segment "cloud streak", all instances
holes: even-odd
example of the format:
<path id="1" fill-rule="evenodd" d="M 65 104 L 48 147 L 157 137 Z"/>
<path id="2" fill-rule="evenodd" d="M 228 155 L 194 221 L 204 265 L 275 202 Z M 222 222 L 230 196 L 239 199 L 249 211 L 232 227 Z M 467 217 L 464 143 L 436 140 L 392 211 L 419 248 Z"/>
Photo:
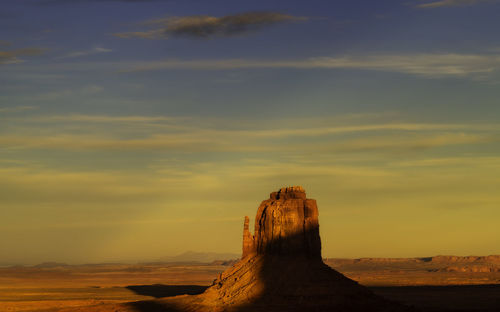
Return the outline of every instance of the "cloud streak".
<path id="1" fill-rule="evenodd" d="M 105 48 L 99 47 L 94 47 L 94 48 L 87 50 L 79 51 L 75 51 L 65 55 L 56 58 L 58 59 L 75 58 L 105 53 L 109 53 L 113 51 L 113 50 Z"/>
<path id="2" fill-rule="evenodd" d="M 491 2 L 494 0 L 442 0 L 440 1 L 436 1 L 418 5 L 415 7 L 422 8 L 432 8 L 445 7 L 462 6 L 473 5 L 486 2 Z"/>
<path id="3" fill-rule="evenodd" d="M 393 114 L 369 114 L 358 116 L 353 116 L 349 115 L 338 117 L 341 122 L 333 120 L 327 123 L 337 123 L 337 126 L 317 126 L 317 119 L 313 119 L 307 120 L 301 119 L 302 127 L 287 128 L 283 127 L 266 128 L 259 125 L 258 130 L 246 130 L 241 121 L 236 121 L 233 125 L 230 130 L 212 130 L 221 133 L 231 133 L 238 131 L 243 134 L 250 134 L 261 137 L 312 136 L 342 133 L 365 132 L 393 130 L 400 131 L 463 131 L 467 130 L 476 131 L 500 131 L 500 126 L 495 124 L 453 123 L 359 123 L 368 118 L 380 118 L 386 116 L 392 116 Z M 100 123 L 104 124 L 111 123 L 130 123 L 155 124 L 168 123 L 174 125 L 178 125 L 185 129 L 211 129 L 222 121 L 216 119 L 204 118 L 205 123 L 198 119 L 191 117 L 163 116 L 131 115 L 116 116 L 104 115 L 70 114 L 63 115 L 44 115 L 34 116 L 17 120 L 9 117 L 9 120 L 16 121 L 22 121 L 26 123 L 34 122 L 51 123 L 57 122 L 78 123 L 82 126 L 86 124 Z M 285 124 L 293 124 L 297 121 L 293 119 L 285 119 L 281 120 L 275 120 Z M 353 120 L 358 120 L 356 125 L 345 125 L 339 124 L 352 121 Z M 25 106 L 10 109 L 33 109 L 37 107 Z M 253 122 L 249 125 L 256 125 Z M 224 124 L 229 125 L 227 121 Z"/>
<path id="4" fill-rule="evenodd" d="M 98 115 L 70 114 L 72 115 L 64 115 L 42 116 L 36 117 L 30 120 L 43 122 L 66 121 L 76 122 L 97 123 L 128 122 L 134 123 L 169 122 L 182 120 L 179 118 L 163 116 L 120 116 Z"/>
<path id="5" fill-rule="evenodd" d="M 37 4 L 42 5 L 52 5 L 67 4 L 88 3 L 94 3 L 111 2 L 132 3 L 136 3 L 157 2 L 168 2 L 172 0 L 41 0 L 43 1 L 38 1 Z"/>
<path id="6" fill-rule="evenodd" d="M 36 106 L 16 106 L 14 107 L 0 107 L 0 113 L 14 113 L 21 112 L 25 111 L 38 109 L 38 107 Z"/>
<path id="7" fill-rule="evenodd" d="M 302 21 L 308 19 L 304 17 L 300 17 L 274 12 L 250 12 L 219 17 L 202 15 L 196 16 L 172 17 L 147 21 L 142 24 L 156 27 L 146 31 L 125 32 L 113 34 L 117 37 L 124 38 L 165 39 L 175 36 L 177 37 L 200 38 L 227 37 L 240 35 L 266 27 L 275 24 L 294 21 Z"/>
<path id="8" fill-rule="evenodd" d="M 314 70 L 319 69 L 330 70 L 341 69 L 390 72 L 413 75 L 428 78 L 469 78 L 486 81 L 496 73 L 500 72 L 500 54 L 495 50 L 488 53 L 476 54 L 446 53 L 426 53 L 386 54 L 382 53 L 313 57 L 297 59 L 194 59 L 190 60 L 172 59 L 150 61 L 90 62 L 81 63 L 65 62 L 50 65 L 50 71 L 82 71 L 103 70 L 128 73 L 147 71 L 180 70 L 229 70 L 252 69 L 283 69 Z M 48 68 L 42 65 L 38 69 Z"/>
<path id="9" fill-rule="evenodd" d="M 43 53 L 45 49 L 37 48 L 26 48 L 22 49 L 13 50 L 5 51 L 0 51 L 0 64 L 10 64 L 21 63 L 25 61 L 21 59 L 20 60 L 19 56 L 30 56 L 39 55 Z"/>
<path id="10" fill-rule="evenodd" d="M 151 71 L 174 69 L 209 70 L 223 70 L 271 68 L 316 69 L 350 69 L 395 72 L 435 78 L 450 77 L 460 77 L 489 74 L 500 69 L 500 55 L 493 54 L 423 53 L 419 54 L 396 55 L 398 54 L 354 56 L 318 57 L 294 60 L 261 60 L 239 59 L 209 60 L 180 60 L 176 59 L 170 60 L 139 63 L 133 68 L 122 70 L 122 72 Z"/>
<path id="11" fill-rule="evenodd" d="M 0 144 L 11 149 L 103 150 L 131 150 L 183 152 L 275 152 L 305 150 L 314 150 L 328 152 L 354 153 L 366 151 L 375 152 L 413 151 L 453 145 L 484 144 L 500 141 L 499 125 L 471 124 L 446 124 L 402 123 L 366 124 L 346 126 L 332 126 L 318 127 L 313 124 L 305 125 L 301 128 L 291 128 L 277 127 L 264 129 L 260 127 L 247 129 L 238 126 L 227 129 L 215 129 L 210 125 L 204 125 L 196 121 L 179 118 L 155 116 L 107 116 L 69 115 L 67 116 L 43 116 L 25 119 L 24 122 L 35 122 L 34 126 L 23 126 L 23 133 L 16 134 L 15 127 L 10 129 L 10 134 L 0 135 Z M 67 124 L 74 126 L 77 122 L 78 134 L 59 130 L 66 129 Z M 321 138 L 320 143 L 309 142 L 310 137 Z M 358 133 L 367 133 L 369 137 L 359 138 Z M 137 129 L 132 133 L 126 132 L 128 128 Z M 107 135 L 96 135 L 96 130 Z M 52 124 L 51 130 L 43 125 Z"/>

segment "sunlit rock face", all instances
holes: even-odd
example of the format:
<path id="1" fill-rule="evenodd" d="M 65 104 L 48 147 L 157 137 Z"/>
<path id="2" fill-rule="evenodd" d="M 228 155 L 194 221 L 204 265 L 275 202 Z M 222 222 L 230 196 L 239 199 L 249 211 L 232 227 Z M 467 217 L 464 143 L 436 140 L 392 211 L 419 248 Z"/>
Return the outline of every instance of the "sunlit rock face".
<path id="1" fill-rule="evenodd" d="M 307 199 L 305 190 L 299 186 L 281 188 L 279 191 L 271 193 L 269 198 L 261 202 L 256 214 L 254 236 L 249 229 L 250 218 L 245 217 L 243 232 L 243 251 L 241 260 L 220 275 L 206 291 L 198 297 L 203 304 L 199 310 L 216 311 L 284 311 L 288 312 L 295 311 L 410 311 L 405 307 L 389 302 L 375 295 L 367 289 L 324 264 L 321 258 L 321 243 L 319 234 L 318 211 L 315 199 Z"/>
<path id="2" fill-rule="evenodd" d="M 245 218 L 243 241 L 243 257 L 254 254 L 305 256 L 313 258 L 321 259 L 321 243 L 319 234 L 318 211 L 315 199 L 307 199 L 306 194 L 303 188 L 299 186 L 291 187 L 282 188 L 277 192 L 271 193 L 269 199 L 263 201 L 259 206 L 255 220 L 255 225 L 254 236 L 252 236 L 248 229 L 248 217 Z"/>
<path id="3" fill-rule="evenodd" d="M 122 312 L 260 312 L 303 312 L 307 311 L 322 312 L 417 312 L 413 309 L 387 300 L 374 294 L 368 289 L 326 265 L 321 258 L 321 246 L 318 228 L 318 211 L 315 200 L 307 199 L 304 189 L 300 187 L 287 187 L 271 194 L 269 199 L 263 201 L 258 209 L 255 226 L 255 236 L 249 232 L 249 218 L 245 216 L 243 236 L 243 257 L 236 263 L 218 276 L 210 287 L 202 294 L 190 296 L 186 295 L 154 300 L 142 301 L 102 308 L 98 305 L 88 311 L 97 312 L 117 311 Z"/>

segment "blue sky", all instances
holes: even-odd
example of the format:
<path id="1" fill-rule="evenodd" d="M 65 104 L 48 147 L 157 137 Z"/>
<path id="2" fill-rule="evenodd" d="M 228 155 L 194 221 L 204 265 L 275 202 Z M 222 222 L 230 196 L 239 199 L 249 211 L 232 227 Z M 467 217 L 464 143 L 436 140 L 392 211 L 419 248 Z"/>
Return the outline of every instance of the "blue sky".
<path id="1" fill-rule="evenodd" d="M 302 185 L 319 204 L 324 257 L 393 256 L 423 256 L 441 253 L 466 254 L 498 253 L 500 231 L 496 228 L 500 198 L 495 187 L 500 181 L 498 86 L 500 82 L 500 44 L 498 36 L 500 2 L 475 0 L 411 1 L 224 1 L 26 0 L 3 2 L 0 14 L 0 232 L 0 252 L 7 255 L 3 263 L 33 263 L 43 261 L 130 261 L 154 259 L 188 250 L 239 252 L 243 215 L 253 216 L 258 204 L 271 191 L 287 185 Z M 345 238 L 351 232 L 370 234 L 354 241 Z M 165 239 L 178 236 L 186 239 Z"/>

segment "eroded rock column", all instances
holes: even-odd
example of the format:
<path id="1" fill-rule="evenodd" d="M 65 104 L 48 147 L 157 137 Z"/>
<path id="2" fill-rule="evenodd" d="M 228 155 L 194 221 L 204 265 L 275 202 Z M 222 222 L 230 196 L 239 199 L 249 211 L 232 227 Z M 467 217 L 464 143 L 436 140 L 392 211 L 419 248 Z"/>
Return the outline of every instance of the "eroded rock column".
<path id="1" fill-rule="evenodd" d="M 256 217 L 254 236 L 252 236 L 248 229 L 248 217 L 245 217 L 243 240 L 243 257 L 253 253 L 260 254 L 287 255 L 297 255 L 311 257 L 321 259 L 321 243 L 319 235 L 318 210 L 315 200 L 306 198 L 306 194 L 303 188 L 299 186 L 281 188 L 278 192 L 271 193 L 269 199 L 262 202 L 258 209 Z"/>

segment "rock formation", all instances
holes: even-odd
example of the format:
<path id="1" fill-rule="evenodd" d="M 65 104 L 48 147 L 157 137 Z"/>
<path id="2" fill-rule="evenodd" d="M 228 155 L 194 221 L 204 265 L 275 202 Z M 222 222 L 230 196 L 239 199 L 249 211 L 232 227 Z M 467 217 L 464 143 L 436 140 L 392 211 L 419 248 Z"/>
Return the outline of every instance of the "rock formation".
<path id="1" fill-rule="evenodd" d="M 306 199 L 306 195 L 304 189 L 299 186 L 293 187 L 283 188 L 278 191 L 270 194 L 270 199 L 263 201 L 259 207 L 257 213 L 254 232 L 256 236 L 252 236 L 248 229 L 249 218 L 245 217 L 243 240 L 243 251 L 242 258 L 252 255 L 306 255 L 312 258 L 321 258 L 321 244 L 319 234 L 318 213 L 316 201 L 312 199 Z"/>
<path id="2" fill-rule="evenodd" d="M 243 232 L 243 250 L 241 260 L 232 267 L 220 275 L 201 297 L 205 307 L 210 307 L 209 311 L 410 311 L 405 307 L 385 300 L 373 294 L 366 288 L 351 280 L 324 264 L 321 257 L 321 243 L 319 233 L 318 211 L 315 199 L 306 199 L 306 193 L 301 186 L 283 188 L 270 194 L 270 198 L 262 202 L 258 209 L 255 221 L 254 236 L 249 232 L 249 218 L 245 216 Z"/>
<path id="3" fill-rule="evenodd" d="M 225 311 L 240 312 L 247 311 L 286 312 L 321 311 L 344 312 L 394 312 L 413 311 L 415 310 L 386 300 L 377 296 L 367 289 L 324 264 L 321 257 L 321 245 L 319 233 L 318 212 L 315 200 L 307 199 L 303 188 L 298 186 L 284 188 L 270 194 L 270 198 L 262 202 L 257 211 L 254 236 L 249 232 L 249 218 L 245 217 L 243 233 L 243 251 L 242 258 L 230 268 L 221 274 L 204 293 L 197 295 L 185 295 L 161 299 L 100 306 L 85 309 L 85 312 L 214 312 Z M 78 310 L 71 309 L 67 312 L 74 312 Z"/>
<path id="4" fill-rule="evenodd" d="M 255 253 L 254 240 L 254 236 L 250 234 L 249 227 L 249 217 L 245 215 L 244 226 L 243 235 L 243 239 L 242 258 L 248 257 L 247 256 Z"/>

